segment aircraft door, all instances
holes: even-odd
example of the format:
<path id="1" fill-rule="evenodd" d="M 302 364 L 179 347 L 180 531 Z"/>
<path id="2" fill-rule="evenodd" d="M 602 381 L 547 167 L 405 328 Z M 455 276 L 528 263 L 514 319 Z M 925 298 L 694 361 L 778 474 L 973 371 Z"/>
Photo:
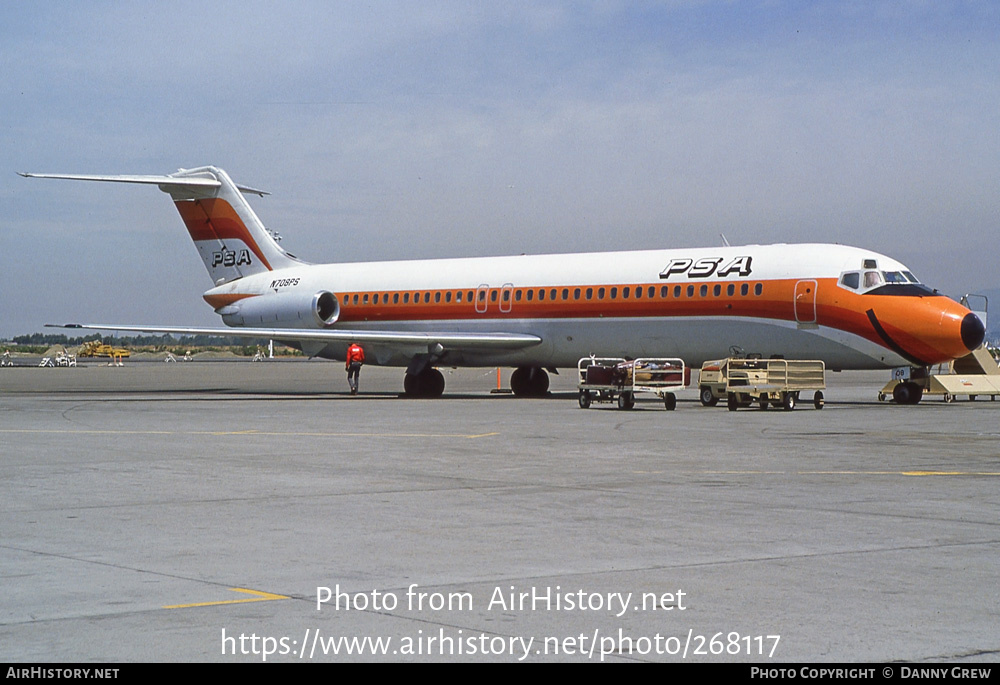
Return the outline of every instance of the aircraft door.
<path id="1" fill-rule="evenodd" d="M 489 284 L 481 284 L 478 288 L 475 297 L 475 311 L 478 313 L 486 313 L 488 304 L 487 297 L 489 289 Z"/>
<path id="2" fill-rule="evenodd" d="M 512 307 L 513 293 L 513 284 L 507 283 L 502 286 L 501 290 L 499 306 L 501 313 L 509 313 Z"/>
<path id="3" fill-rule="evenodd" d="M 816 298 L 817 280 L 801 280 L 796 283 L 794 293 L 794 313 L 796 321 L 800 325 L 815 325 L 817 321 Z"/>

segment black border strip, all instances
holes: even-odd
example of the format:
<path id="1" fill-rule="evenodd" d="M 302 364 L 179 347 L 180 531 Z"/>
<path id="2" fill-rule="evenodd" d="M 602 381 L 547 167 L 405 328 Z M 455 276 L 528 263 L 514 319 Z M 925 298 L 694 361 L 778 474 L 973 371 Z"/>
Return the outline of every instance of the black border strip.
<path id="1" fill-rule="evenodd" d="M 931 365 L 927 362 L 919 359 L 909 354 L 898 344 L 890 337 L 881 325 L 876 316 L 873 309 L 869 309 L 866 313 L 874 329 L 888 347 L 895 352 L 915 365 L 923 367 Z"/>

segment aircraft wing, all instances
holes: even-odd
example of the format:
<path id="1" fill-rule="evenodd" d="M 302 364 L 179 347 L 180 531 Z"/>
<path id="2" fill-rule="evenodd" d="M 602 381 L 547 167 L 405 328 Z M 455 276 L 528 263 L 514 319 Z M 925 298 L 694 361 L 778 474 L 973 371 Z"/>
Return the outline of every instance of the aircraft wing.
<path id="1" fill-rule="evenodd" d="M 541 343 L 541 338 L 531 334 L 492 332 L 482 333 L 360 330 L 338 329 L 319 330 L 266 328 L 200 328 L 91 324 L 46 324 L 46 327 L 119 331 L 142 333 L 164 333 L 182 335 L 199 335 L 271 339 L 282 341 L 333 343 L 363 343 L 432 346 L 439 345 L 446 349 L 461 350 L 505 350 L 525 348 Z"/>

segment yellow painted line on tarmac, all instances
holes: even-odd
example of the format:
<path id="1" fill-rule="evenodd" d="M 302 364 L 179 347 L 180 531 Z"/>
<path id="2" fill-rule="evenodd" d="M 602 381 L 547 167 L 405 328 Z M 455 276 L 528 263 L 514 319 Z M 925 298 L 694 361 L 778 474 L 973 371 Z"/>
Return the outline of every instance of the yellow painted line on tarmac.
<path id="1" fill-rule="evenodd" d="M 52 434 L 75 435 L 180 435 L 203 436 L 241 436 L 245 435 L 260 436 L 312 437 L 415 438 L 443 438 L 478 439 L 500 435 L 499 431 L 479 434 L 440 433 L 342 432 L 285 432 L 250 430 L 236 431 L 192 431 L 114 430 L 72 429 L 0 429 L 0 434 Z"/>
<path id="2" fill-rule="evenodd" d="M 741 471 L 731 470 L 723 471 L 707 471 L 703 473 L 718 475 L 834 475 L 905 476 L 1000 476 L 1000 472 L 945 471 L 914 470 L 910 471 L 866 471 L 844 470 L 835 471 L 831 470 L 823 471 L 770 471 L 748 470 Z"/>
<path id="3" fill-rule="evenodd" d="M 230 591 L 254 595 L 254 597 L 245 599 L 229 600 L 163 606 L 164 609 L 176 609 L 239 604 L 257 602 L 291 599 L 290 597 L 281 595 L 242 588 L 230 588 Z"/>

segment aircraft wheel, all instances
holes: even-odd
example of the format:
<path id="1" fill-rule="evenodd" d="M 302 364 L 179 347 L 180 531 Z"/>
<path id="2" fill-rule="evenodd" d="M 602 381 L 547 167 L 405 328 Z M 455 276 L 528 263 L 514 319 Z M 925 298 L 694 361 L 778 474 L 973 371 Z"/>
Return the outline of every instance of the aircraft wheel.
<path id="1" fill-rule="evenodd" d="M 702 404 L 707 407 L 716 406 L 718 402 L 718 398 L 714 394 L 709 386 L 701 386 L 699 398 Z"/>
<path id="2" fill-rule="evenodd" d="M 540 368 L 533 368 L 529 375 L 531 396 L 540 397 L 547 395 L 549 387 L 549 378 L 547 372 Z"/>
<path id="3" fill-rule="evenodd" d="M 585 409 L 589 408 L 591 406 L 592 400 L 591 394 L 589 390 L 580 390 L 579 393 L 578 400 L 580 408 Z"/>
<path id="4" fill-rule="evenodd" d="M 664 397 L 664 402 L 666 410 L 671 411 L 675 410 L 676 406 L 676 396 L 671 393 L 667 393 Z"/>
<path id="5" fill-rule="evenodd" d="M 439 370 L 429 367 L 419 374 L 406 374 L 404 377 L 404 394 L 411 397 L 429 398 L 440 397 L 443 393 L 445 386 L 445 380 L 443 375 Z"/>
<path id="6" fill-rule="evenodd" d="M 510 380 L 510 388 L 515 396 L 522 396 L 526 393 L 527 383 L 527 368 L 516 368 L 512 374 Z"/>
<path id="7" fill-rule="evenodd" d="M 819 410 L 825 406 L 825 401 L 824 394 L 820 391 L 816 391 L 814 395 L 814 407 Z"/>
<path id="8" fill-rule="evenodd" d="M 892 395 L 895 402 L 900 405 L 909 404 L 910 393 L 909 391 L 909 383 L 899 383 L 893 388 Z"/>
<path id="9" fill-rule="evenodd" d="M 445 380 L 443 375 L 439 370 L 430 368 L 424 372 L 425 379 L 424 382 L 425 392 L 425 396 L 430 397 L 440 397 L 443 393 L 445 386 Z"/>
<path id="10" fill-rule="evenodd" d="M 510 385 L 511 389 L 515 396 L 524 397 L 541 397 L 547 394 L 549 386 L 549 379 L 547 374 L 544 369 L 533 367 L 519 367 L 511 374 Z"/>
<path id="11" fill-rule="evenodd" d="M 795 397 L 794 393 L 788 392 L 782 394 L 782 406 L 784 410 L 789 411 L 793 410 L 795 406 Z"/>
<path id="12" fill-rule="evenodd" d="M 897 404 L 906 405 L 916 405 L 922 398 L 923 389 L 915 383 L 908 381 L 909 382 L 899 383 L 893 390 L 893 399 Z"/>

